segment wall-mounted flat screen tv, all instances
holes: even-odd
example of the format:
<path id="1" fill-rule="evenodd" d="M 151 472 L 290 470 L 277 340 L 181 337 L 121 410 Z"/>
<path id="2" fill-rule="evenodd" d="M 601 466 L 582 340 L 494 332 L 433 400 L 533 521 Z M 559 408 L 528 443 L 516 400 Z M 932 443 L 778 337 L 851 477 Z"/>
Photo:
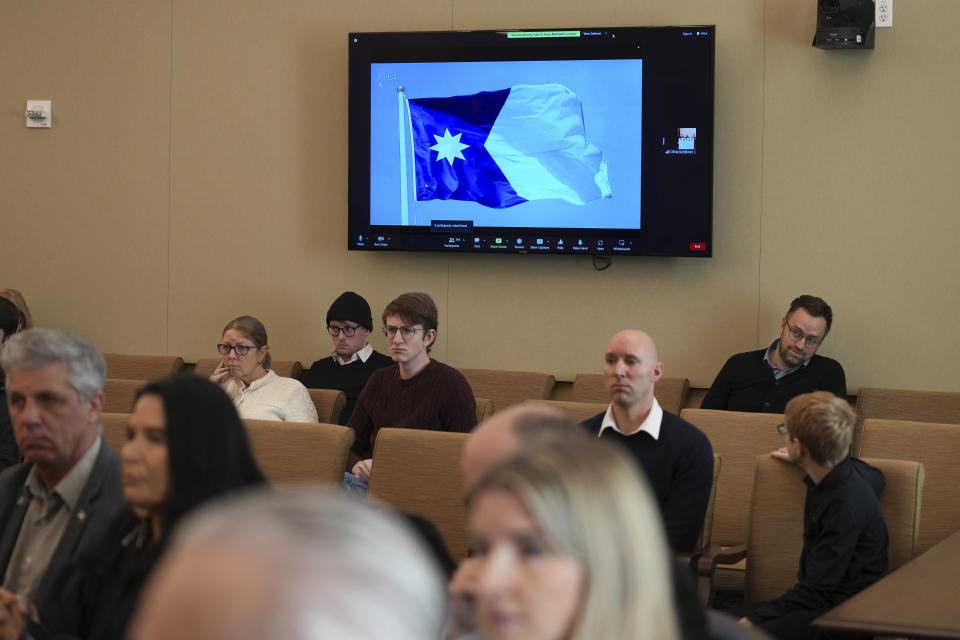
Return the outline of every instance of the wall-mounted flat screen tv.
<path id="1" fill-rule="evenodd" d="M 356 33 L 349 34 L 349 135 L 348 246 L 349 250 L 541 253 L 616 255 L 711 256 L 712 248 L 715 26 L 708 26 L 584 28 L 542 31 L 495 31 Z"/>

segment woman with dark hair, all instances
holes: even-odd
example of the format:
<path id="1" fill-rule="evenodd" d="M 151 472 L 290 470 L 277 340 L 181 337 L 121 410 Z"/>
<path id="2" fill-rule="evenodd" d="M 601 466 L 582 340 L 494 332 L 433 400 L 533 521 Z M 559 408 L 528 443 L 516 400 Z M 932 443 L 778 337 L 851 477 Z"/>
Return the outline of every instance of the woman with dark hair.
<path id="1" fill-rule="evenodd" d="M 240 316 L 228 323 L 222 333 L 221 343 L 216 346 L 223 359 L 209 379 L 223 387 L 234 403 L 242 418 L 279 421 L 318 422 L 317 411 L 304 385 L 297 380 L 279 376 L 269 368 L 271 359 L 265 326 L 254 316 Z"/>
<path id="2" fill-rule="evenodd" d="M 14 304 L 19 313 L 19 321 L 17 331 L 32 328 L 33 324 L 31 313 L 23 295 L 19 290 L 10 288 L 0 290 L 0 297 L 8 300 Z"/>
<path id="3" fill-rule="evenodd" d="M 88 640 L 122 639 L 144 581 L 162 553 L 173 529 L 186 514 L 205 503 L 237 489 L 267 482 L 254 459 L 244 426 L 229 398 L 214 384 L 201 378 L 183 375 L 149 383 L 138 392 L 121 455 L 125 499 L 131 507 L 126 517 L 126 535 L 105 564 L 101 557 L 83 560 L 61 590 L 61 605 L 54 611 L 39 611 L 28 617 L 26 630 L 33 638 L 76 637 Z M 11 636 L 0 630 L 0 638 L 19 638 L 19 630 Z M 103 544 L 114 543 L 115 535 Z"/>

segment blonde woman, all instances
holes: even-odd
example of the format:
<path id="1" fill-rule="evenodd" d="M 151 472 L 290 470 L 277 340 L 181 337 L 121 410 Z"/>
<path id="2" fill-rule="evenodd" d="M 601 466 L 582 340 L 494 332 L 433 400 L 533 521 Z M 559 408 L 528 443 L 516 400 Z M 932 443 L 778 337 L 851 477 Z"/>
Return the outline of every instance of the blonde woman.
<path id="1" fill-rule="evenodd" d="M 650 490 L 628 455 L 607 442 L 561 439 L 520 453 L 491 470 L 468 494 L 470 550 L 477 574 L 477 617 L 481 637 L 487 640 L 593 640 L 604 638 L 623 640 L 674 640 L 680 636 L 672 596 L 670 558 L 657 507 Z"/>

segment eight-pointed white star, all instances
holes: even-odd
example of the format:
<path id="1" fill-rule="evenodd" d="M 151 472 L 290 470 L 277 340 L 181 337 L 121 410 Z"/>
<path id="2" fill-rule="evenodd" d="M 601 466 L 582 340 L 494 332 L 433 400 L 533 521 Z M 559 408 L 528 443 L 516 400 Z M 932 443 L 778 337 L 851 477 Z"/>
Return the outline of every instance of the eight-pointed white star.
<path id="1" fill-rule="evenodd" d="M 470 146 L 460 142 L 462 133 L 459 133 L 454 136 L 450 135 L 449 129 L 446 129 L 443 137 L 434 134 L 437 143 L 429 148 L 438 152 L 436 162 L 446 158 L 452 167 L 454 158 L 465 159 L 462 154 L 462 150 Z"/>

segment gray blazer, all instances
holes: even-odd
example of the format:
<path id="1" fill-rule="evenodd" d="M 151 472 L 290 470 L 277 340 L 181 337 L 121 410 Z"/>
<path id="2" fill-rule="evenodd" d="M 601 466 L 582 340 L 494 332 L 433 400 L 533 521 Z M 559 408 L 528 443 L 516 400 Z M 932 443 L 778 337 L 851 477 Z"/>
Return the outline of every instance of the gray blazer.
<path id="1" fill-rule="evenodd" d="M 98 554 L 105 557 L 117 547 L 121 536 L 122 517 L 129 508 L 124 500 L 119 456 L 101 436 L 101 447 L 87 482 L 78 500 L 76 512 L 69 522 L 36 591 L 34 602 L 39 610 L 43 611 L 47 603 L 56 598 L 55 589 L 73 569 L 78 559 L 94 557 Z M 0 582 L 6 572 L 28 504 L 24 492 L 24 485 L 32 464 L 23 463 L 0 472 L 0 563 Z"/>

